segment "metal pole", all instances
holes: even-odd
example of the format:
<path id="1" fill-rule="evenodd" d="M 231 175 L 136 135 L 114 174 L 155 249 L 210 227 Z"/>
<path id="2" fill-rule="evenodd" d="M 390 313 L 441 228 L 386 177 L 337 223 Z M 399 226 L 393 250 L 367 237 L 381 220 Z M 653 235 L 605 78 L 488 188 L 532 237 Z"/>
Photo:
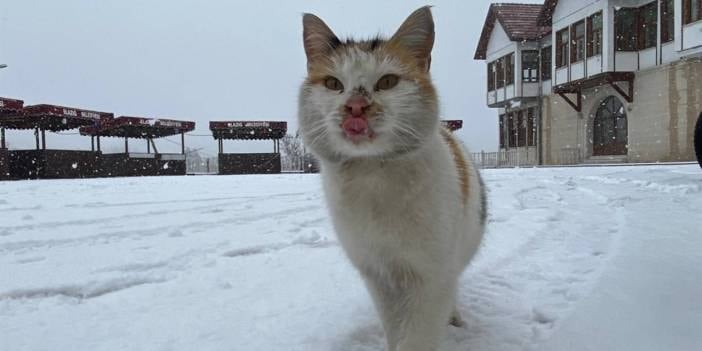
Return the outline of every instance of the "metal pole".
<path id="1" fill-rule="evenodd" d="M 37 126 L 35 129 L 36 148 L 38 151 L 40 148 L 39 132 L 39 128 Z"/>
<path id="2" fill-rule="evenodd" d="M 181 150 L 183 155 L 185 155 L 185 141 L 184 132 L 181 132 Z"/>
<path id="3" fill-rule="evenodd" d="M 125 136 L 125 153 L 128 154 L 129 152 L 128 139 L 129 138 Z"/>
<path id="4" fill-rule="evenodd" d="M 5 133 L 5 128 L 3 127 L 1 128 L 0 129 L 0 148 L 4 149 L 6 148 Z"/>

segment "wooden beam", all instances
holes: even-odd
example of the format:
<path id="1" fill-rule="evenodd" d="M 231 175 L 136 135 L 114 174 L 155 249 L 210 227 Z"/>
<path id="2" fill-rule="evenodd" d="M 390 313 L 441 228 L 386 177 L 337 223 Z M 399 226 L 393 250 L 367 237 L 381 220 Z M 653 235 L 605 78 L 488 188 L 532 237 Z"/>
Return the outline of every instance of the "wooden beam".
<path id="1" fill-rule="evenodd" d="M 5 128 L 3 127 L 1 128 L 0 129 L 0 148 L 2 149 L 6 149 L 5 131 Z"/>
<path id="2" fill-rule="evenodd" d="M 628 94 L 617 84 L 614 82 L 610 82 L 610 86 L 620 94 L 627 102 L 632 103 L 633 101 L 633 83 L 632 81 L 628 81 Z"/>
<path id="3" fill-rule="evenodd" d="M 576 91 L 578 92 L 575 92 L 577 101 L 574 103 L 565 93 L 561 92 L 558 93 L 561 97 L 563 99 L 577 112 L 581 112 L 582 108 L 582 95 L 581 91 Z"/>

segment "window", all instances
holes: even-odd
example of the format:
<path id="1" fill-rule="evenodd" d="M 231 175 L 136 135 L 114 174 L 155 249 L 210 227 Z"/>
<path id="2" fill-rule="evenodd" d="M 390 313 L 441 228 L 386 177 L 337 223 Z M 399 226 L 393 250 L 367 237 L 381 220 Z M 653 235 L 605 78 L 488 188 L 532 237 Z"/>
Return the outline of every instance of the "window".
<path id="1" fill-rule="evenodd" d="M 537 142 L 536 116 L 535 112 L 537 111 L 533 108 L 529 108 L 527 112 L 528 113 L 527 126 L 527 139 L 528 137 L 527 144 L 529 146 L 536 146 Z"/>
<path id="2" fill-rule="evenodd" d="M 522 51 L 522 82 L 538 82 L 539 78 L 539 51 L 530 50 L 528 51 Z"/>
<path id="3" fill-rule="evenodd" d="M 515 84 L 514 83 L 514 54 L 510 54 L 504 57 L 505 73 L 505 85 Z"/>
<path id="4" fill-rule="evenodd" d="M 499 118 L 499 145 L 501 149 L 505 149 L 505 120 L 506 116 L 504 115 L 500 115 Z"/>
<path id="5" fill-rule="evenodd" d="M 584 59 L 585 51 L 585 21 L 579 21 L 571 26 L 571 49 L 570 54 L 571 63 L 575 63 Z"/>
<path id="6" fill-rule="evenodd" d="M 560 31 L 556 33 L 556 69 L 567 65 L 568 61 L 568 49 L 569 45 L 568 44 L 569 40 L 568 35 L 568 30 L 567 28 Z"/>
<path id="7" fill-rule="evenodd" d="M 702 0 L 683 0 L 683 16 L 684 24 L 692 23 L 698 21 L 702 19 Z"/>
<path id="8" fill-rule="evenodd" d="M 638 9 L 638 49 L 641 50 L 653 47 L 655 47 L 657 42 L 657 2 L 652 2 L 643 6 Z"/>
<path id="9" fill-rule="evenodd" d="M 591 57 L 603 54 L 602 53 L 602 42 L 603 32 L 602 11 L 591 16 L 587 20 L 587 57 Z"/>
<path id="10" fill-rule="evenodd" d="M 507 120 L 509 137 L 509 147 L 517 147 L 517 128 L 515 114 L 513 113 L 509 113 L 508 116 Z"/>
<path id="11" fill-rule="evenodd" d="M 494 62 L 489 62 L 487 68 L 487 81 L 488 91 L 492 91 L 495 90 L 495 66 Z"/>
<path id="12" fill-rule="evenodd" d="M 635 8 L 621 8 L 615 12 L 615 43 L 617 51 L 636 51 L 637 37 L 636 25 L 637 15 L 636 17 L 637 9 Z"/>
<path id="13" fill-rule="evenodd" d="M 674 0 L 662 0 L 661 5 L 661 42 L 666 43 L 674 40 Z"/>
<path id="14" fill-rule="evenodd" d="M 505 84 L 504 83 L 504 71 L 503 58 L 499 58 L 501 59 L 496 60 L 495 64 L 496 80 L 496 88 L 503 88 Z"/>
<path id="15" fill-rule="evenodd" d="M 515 131 L 517 131 L 517 135 L 518 147 L 522 147 L 526 146 L 526 132 L 527 126 L 525 112 L 521 110 L 517 112 L 517 127 Z"/>
<path id="16" fill-rule="evenodd" d="M 545 81 L 551 79 L 552 67 L 552 47 L 548 46 L 541 50 L 541 79 Z"/>

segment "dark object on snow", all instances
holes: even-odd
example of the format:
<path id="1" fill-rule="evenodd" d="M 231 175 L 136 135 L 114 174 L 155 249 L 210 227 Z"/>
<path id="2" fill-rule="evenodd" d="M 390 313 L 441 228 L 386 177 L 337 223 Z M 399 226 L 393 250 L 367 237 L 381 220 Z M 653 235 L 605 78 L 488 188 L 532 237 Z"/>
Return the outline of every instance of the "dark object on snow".
<path id="1" fill-rule="evenodd" d="M 702 167 L 702 113 L 699 114 L 696 125 L 694 139 L 695 150 L 698 161 L 701 167 Z"/>

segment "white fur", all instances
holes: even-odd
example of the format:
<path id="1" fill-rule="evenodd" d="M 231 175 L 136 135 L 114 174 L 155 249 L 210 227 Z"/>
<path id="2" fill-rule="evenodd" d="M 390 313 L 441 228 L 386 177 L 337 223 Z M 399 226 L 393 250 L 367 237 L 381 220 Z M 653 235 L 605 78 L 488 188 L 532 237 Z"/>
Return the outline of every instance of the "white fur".
<path id="1" fill-rule="evenodd" d="M 354 265 L 361 272 L 382 319 L 390 351 L 436 350 L 454 308 L 458 277 L 476 251 L 481 241 L 483 228 L 479 214 L 481 210 L 480 185 L 477 173 L 472 171 L 470 179 L 470 197 L 464 207 L 456 167 L 446 144 L 437 132 L 423 148 L 414 153 L 392 160 L 361 160 L 338 163 L 322 162 L 322 175 L 327 201 L 340 242 Z"/>

